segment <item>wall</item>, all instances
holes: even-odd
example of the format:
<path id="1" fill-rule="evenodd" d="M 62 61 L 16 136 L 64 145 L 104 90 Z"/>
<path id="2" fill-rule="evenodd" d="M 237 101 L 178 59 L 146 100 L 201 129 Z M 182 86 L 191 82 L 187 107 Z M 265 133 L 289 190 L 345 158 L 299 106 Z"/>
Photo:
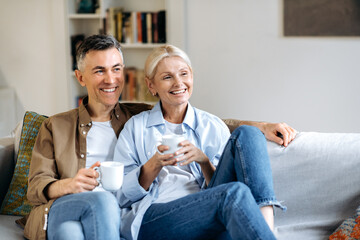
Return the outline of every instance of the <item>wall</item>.
<path id="1" fill-rule="evenodd" d="M 360 132 L 360 113 L 359 109 L 360 97 L 359 91 L 360 87 L 360 37 L 282 37 L 282 0 L 228 0 L 224 1 L 212 0 L 191 0 L 186 3 L 186 22 L 187 36 L 186 49 L 191 58 L 195 74 L 195 90 L 191 101 L 193 105 L 222 117 L 239 118 L 245 120 L 258 120 L 274 122 L 284 121 L 300 131 L 346 132 Z"/>
<path id="2" fill-rule="evenodd" d="M 0 12 L 0 26 L 1 38 L 0 43 L 0 87 L 4 88 L 9 87 L 14 88 L 19 100 L 21 106 L 26 110 L 34 111 L 48 115 L 67 110 L 68 105 L 67 88 L 65 75 L 66 73 L 64 63 L 64 50 L 59 51 L 56 49 L 65 49 L 63 37 L 64 33 L 63 5 L 63 1 L 51 0 L 18 0 L 14 1 L 2 1 Z"/>
<path id="3" fill-rule="evenodd" d="M 228 0 L 224 1 L 214 0 L 184 0 L 185 25 L 176 29 L 179 34 L 185 32 L 183 47 L 190 54 L 195 72 L 195 90 L 191 101 L 193 105 L 222 117 L 269 121 L 273 122 L 284 121 L 301 131 L 346 132 L 360 132 L 360 112 L 358 108 L 360 101 L 358 76 L 360 76 L 360 38 L 322 37 L 313 38 L 309 37 L 288 38 L 282 37 L 282 0 Z M 65 52 L 67 41 L 64 36 L 65 29 L 64 12 L 64 1 L 54 0 L 19 0 L 15 1 L 3 1 L 0 10 L 0 30 L 1 34 L 0 55 L 0 87 L 13 87 L 23 108 L 49 115 L 67 110 L 70 105 L 68 101 L 67 70 L 65 63 Z M 176 0 L 168 3 L 177 5 Z"/>

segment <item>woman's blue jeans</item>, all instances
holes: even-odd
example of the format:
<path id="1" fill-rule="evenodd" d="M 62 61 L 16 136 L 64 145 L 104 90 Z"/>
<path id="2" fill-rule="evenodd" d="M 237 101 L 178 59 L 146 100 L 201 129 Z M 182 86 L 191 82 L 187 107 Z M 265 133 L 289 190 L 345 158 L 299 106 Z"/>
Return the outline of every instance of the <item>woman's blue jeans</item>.
<path id="1" fill-rule="evenodd" d="M 74 240 L 83 239 L 120 239 L 120 210 L 116 199 L 114 195 L 108 192 L 86 192 L 67 195 L 55 200 L 50 209 L 49 214 L 48 221 L 47 238 L 59 240 L 62 239 L 70 239 Z"/>
<path id="2" fill-rule="evenodd" d="M 261 131 L 255 127 L 247 126 L 241 126 L 233 132 L 224 150 L 219 163 L 207 189 L 167 203 L 152 204 L 145 214 L 140 228 L 139 239 L 243 239 L 253 240 L 258 239 L 276 239 L 260 211 L 260 207 L 269 205 L 283 208 L 275 198 L 273 187 L 272 174 L 267 149 L 266 141 Z"/>

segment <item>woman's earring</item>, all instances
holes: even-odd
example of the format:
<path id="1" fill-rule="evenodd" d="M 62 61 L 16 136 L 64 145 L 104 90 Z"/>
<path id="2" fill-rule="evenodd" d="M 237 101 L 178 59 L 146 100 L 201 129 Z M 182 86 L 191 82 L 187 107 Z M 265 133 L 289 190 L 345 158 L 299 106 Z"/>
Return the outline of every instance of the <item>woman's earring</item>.
<path id="1" fill-rule="evenodd" d="M 152 93 L 153 96 L 156 96 L 156 93 Z"/>

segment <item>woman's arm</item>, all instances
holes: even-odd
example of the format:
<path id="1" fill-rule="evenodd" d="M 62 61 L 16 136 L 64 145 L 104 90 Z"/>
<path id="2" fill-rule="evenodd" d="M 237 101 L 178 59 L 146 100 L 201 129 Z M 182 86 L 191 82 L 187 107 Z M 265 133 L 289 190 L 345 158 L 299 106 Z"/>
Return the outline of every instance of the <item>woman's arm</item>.
<path id="1" fill-rule="evenodd" d="M 176 159 L 174 158 L 174 154 L 168 154 L 162 155 L 157 152 L 156 152 L 154 156 L 145 163 L 141 168 L 139 179 L 139 184 L 146 190 L 148 190 L 150 186 L 155 179 L 157 177 L 163 166 L 171 165 L 175 165 L 176 163 Z M 167 146 L 160 145 L 158 148 L 160 152 L 162 152 L 169 149 L 168 148 Z"/>

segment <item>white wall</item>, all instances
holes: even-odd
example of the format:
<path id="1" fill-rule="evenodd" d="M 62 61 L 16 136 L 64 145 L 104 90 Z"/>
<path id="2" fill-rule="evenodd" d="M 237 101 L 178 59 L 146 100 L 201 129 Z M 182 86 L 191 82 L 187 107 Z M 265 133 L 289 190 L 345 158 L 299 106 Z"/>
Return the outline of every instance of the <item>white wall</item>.
<path id="1" fill-rule="evenodd" d="M 245 120 L 259 120 L 275 122 L 283 121 L 288 123 L 300 131 L 348 132 L 360 132 L 360 113 L 359 109 L 360 97 L 360 66 L 360 37 L 282 37 L 282 0 L 228 0 L 224 1 L 214 0 L 189 0 L 187 4 L 187 36 L 186 49 L 191 58 L 195 74 L 195 90 L 191 101 L 193 105 L 222 117 L 239 118 Z"/>
<path id="2" fill-rule="evenodd" d="M 322 37 L 298 37 L 286 38 L 282 36 L 282 0 L 185 0 L 185 25 L 176 30 L 180 33 L 185 32 L 184 49 L 190 54 L 195 73 L 195 90 L 191 101 L 193 105 L 222 117 L 269 121 L 273 122 L 284 121 L 301 131 L 346 132 L 360 132 L 360 113 L 359 109 L 360 71 L 360 38 Z M 0 87 L 13 87 L 25 110 L 30 110 L 49 115 L 67 110 L 69 105 L 65 52 L 67 41 L 64 36 L 65 27 L 64 14 L 64 1 L 54 0 L 17 0 L 15 1 L 3 1 L 0 10 Z M 176 0 L 168 3 L 175 4 Z"/>
<path id="3" fill-rule="evenodd" d="M 51 115 L 58 112 L 67 110 L 68 105 L 67 86 L 65 75 L 64 56 L 64 40 L 60 38 L 64 36 L 63 6 L 62 1 L 52 0 L 18 0 L 14 1 L 2 1 L 0 11 L 0 30 L 1 34 L 0 43 L 0 88 L 10 87 L 14 88 L 21 104 L 25 110 L 35 111 L 47 115 Z"/>

